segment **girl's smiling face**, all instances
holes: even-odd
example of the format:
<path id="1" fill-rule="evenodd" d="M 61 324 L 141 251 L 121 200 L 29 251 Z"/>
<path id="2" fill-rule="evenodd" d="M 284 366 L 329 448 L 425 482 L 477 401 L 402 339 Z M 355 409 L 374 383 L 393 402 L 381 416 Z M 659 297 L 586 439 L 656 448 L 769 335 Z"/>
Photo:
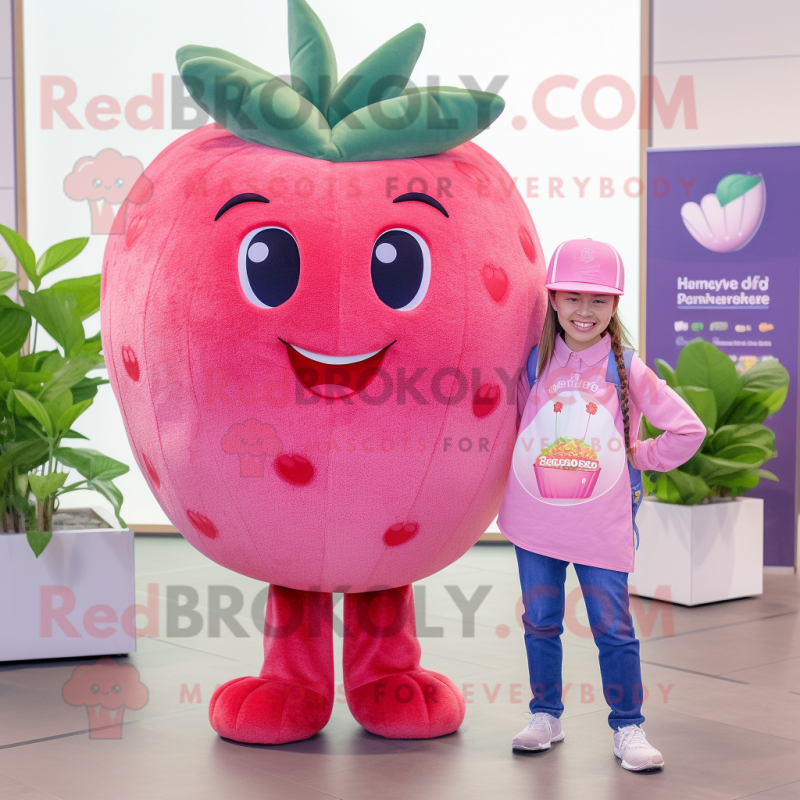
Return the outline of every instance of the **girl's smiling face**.
<path id="1" fill-rule="evenodd" d="M 582 293 L 550 290 L 550 301 L 557 314 L 559 322 L 564 332 L 564 341 L 572 351 L 584 350 L 599 342 L 617 307 L 618 299 L 617 295 Z"/>

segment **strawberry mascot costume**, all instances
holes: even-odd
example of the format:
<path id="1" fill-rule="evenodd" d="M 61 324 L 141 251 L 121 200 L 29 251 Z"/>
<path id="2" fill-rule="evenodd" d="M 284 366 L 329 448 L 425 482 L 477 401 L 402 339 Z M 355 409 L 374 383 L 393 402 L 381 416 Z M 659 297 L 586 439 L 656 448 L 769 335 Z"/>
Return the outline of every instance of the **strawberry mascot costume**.
<path id="1" fill-rule="evenodd" d="M 284 80 L 227 51 L 188 44 L 176 52 L 180 74 L 194 100 L 217 121 L 179 137 L 153 160 L 121 208 L 105 254 L 102 278 L 102 329 L 109 374 L 135 458 L 165 513 L 188 541 L 213 561 L 268 584 L 263 667 L 258 677 L 240 677 L 219 687 L 210 701 L 210 722 L 219 735 L 243 742 L 276 744 L 308 738 L 326 726 L 334 700 L 332 592 L 344 595 L 344 685 L 351 714 L 370 732 L 392 738 L 428 738 L 454 732 L 464 719 L 465 701 L 448 677 L 421 668 L 410 584 L 448 566 L 476 542 L 498 510 L 516 432 L 515 380 L 544 318 L 544 259 L 527 207 L 504 168 L 470 139 L 496 119 L 504 104 L 495 94 L 447 87 L 405 88 L 422 47 L 425 28 L 415 24 L 380 47 L 340 80 L 328 33 L 304 0 L 288 0 L 291 77 Z"/>

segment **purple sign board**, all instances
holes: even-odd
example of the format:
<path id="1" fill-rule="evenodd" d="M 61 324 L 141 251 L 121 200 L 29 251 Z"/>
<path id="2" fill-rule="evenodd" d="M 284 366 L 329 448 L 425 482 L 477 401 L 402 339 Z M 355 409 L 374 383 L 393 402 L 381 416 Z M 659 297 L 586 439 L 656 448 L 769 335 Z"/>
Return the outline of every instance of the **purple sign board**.
<path id="1" fill-rule="evenodd" d="M 764 465 L 780 479 L 778 483 L 763 480 L 749 495 L 764 498 L 765 518 L 764 564 L 778 566 L 794 566 L 797 518 L 797 464 L 798 370 L 800 323 L 800 145 L 737 148 L 648 151 L 646 355 L 649 366 L 659 357 L 675 366 L 682 346 L 700 336 L 730 356 L 741 373 L 760 360 L 775 358 L 790 372 L 789 394 L 782 408 L 764 423 L 775 431 L 778 456 Z"/>

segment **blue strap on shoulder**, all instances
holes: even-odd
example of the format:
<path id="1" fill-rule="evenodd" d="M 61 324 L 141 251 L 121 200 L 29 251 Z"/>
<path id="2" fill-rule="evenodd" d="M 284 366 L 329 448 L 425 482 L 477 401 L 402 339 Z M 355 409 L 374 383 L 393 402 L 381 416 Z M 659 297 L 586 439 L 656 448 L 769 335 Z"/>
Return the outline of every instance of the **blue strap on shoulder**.
<path id="1" fill-rule="evenodd" d="M 527 375 L 529 382 L 529 386 L 533 387 L 537 380 L 538 344 L 532 348 L 532 349 L 529 355 L 527 363 Z"/>
<path id="2" fill-rule="evenodd" d="M 636 516 L 643 498 L 643 484 L 641 472 L 634 467 L 626 457 L 631 489 L 632 515 L 633 528 L 636 539 L 636 550 L 639 545 L 639 532 L 636 523 Z M 607 366 L 606 381 L 615 385 L 618 397 L 621 403 L 621 390 L 620 377 L 613 351 L 609 354 Z M 633 349 L 627 348 L 623 350 L 623 358 L 626 374 L 630 377 L 632 360 L 634 353 Z"/>

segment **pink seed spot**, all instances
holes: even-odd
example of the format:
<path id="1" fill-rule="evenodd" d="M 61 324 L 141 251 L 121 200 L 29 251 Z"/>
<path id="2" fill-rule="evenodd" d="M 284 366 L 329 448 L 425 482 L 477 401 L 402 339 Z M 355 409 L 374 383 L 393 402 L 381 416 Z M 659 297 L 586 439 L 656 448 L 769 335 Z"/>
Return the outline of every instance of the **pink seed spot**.
<path id="1" fill-rule="evenodd" d="M 523 130 L 527 125 L 527 121 L 525 117 L 517 115 L 512 120 L 512 125 L 515 130 Z"/>
<path id="2" fill-rule="evenodd" d="M 144 462 L 146 470 L 152 482 L 157 489 L 161 489 L 161 484 L 160 479 L 157 473 L 152 464 L 146 455 L 147 454 L 142 453 L 142 458 Z"/>
<path id="3" fill-rule="evenodd" d="M 124 345 L 122 348 L 122 356 L 125 367 L 128 374 L 133 381 L 138 381 L 140 376 L 140 372 L 137 358 L 133 350 L 130 346 Z"/>
<path id="4" fill-rule="evenodd" d="M 508 281 L 506 273 L 502 268 L 485 265 L 481 271 L 484 284 L 493 300 L 500 302 L 505 295 L 508 287 Z"/>
<path id="5" fill-rule="evenodd" d="M 489 179 L 485 173 L 481 169 L 474 165 L 466 162 L 455 160 L 454 165 L 461 173 L 470 179 L 478 183 L 488 183 Z"/>
<path id="6" fill-rule="evenodd" d="M 389 527 L 386 531 L 383 538 L 386 545 L 391 547 L 403 544 L 413 538 L 418 532 L 420 526 L 416 523 L 398 523 Z"/>
<path id="7" fill-rule="evenodd" d="M 310 482 L 314 474 L 314 467 L 306 458 L 296 455 L 283 454 L 275 460 L 275 468 L 277 473 L 283 480 L 296 485 L 304 485 Z"/>
<path id="8" fill-rule="evenodd" d="M 477 418 L 483 418 L 487 416 L 495 409 L 499 402 L 501 392 L 498 386 L 490 384 L 482 384 L 476 392 L 473 398 L 473 412 Z"/>
<path id="9" fill-rule="evenodd" d="M 218 530 L 215 524 L 208 518 L 204 515 L 188 509 L 187 515 L 192 525 L 203 535 L 211 539 L 217 538 Z"/>
<path id="10" fill-rule="evenodd" d="M 524 226 L 520 226 L 519 231 L 519 239 L 522 247 L 527 257 L 532 264 L 535 264 L 536 260 L 536 249 L 532 238 L 529 232 Z"/>

